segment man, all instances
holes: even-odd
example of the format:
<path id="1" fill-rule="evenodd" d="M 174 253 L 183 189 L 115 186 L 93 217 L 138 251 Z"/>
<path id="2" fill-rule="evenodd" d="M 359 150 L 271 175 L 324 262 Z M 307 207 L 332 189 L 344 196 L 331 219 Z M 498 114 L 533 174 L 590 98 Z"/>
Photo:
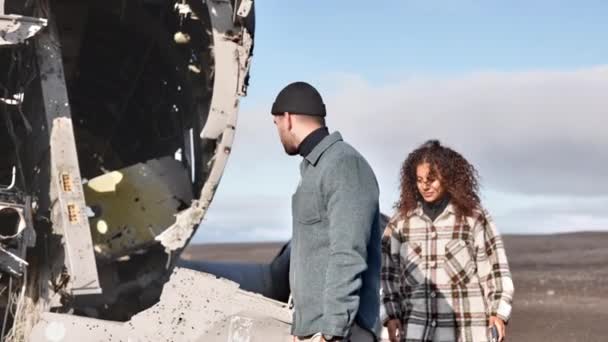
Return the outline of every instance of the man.
<path id="1" fill-rule="evenodd" d="M 375 341 L 379 326 L 379 284 L 381 261 L 381 230 L 379 226 L 378 184 L 371 168 L 364 158 L 352 147 L 344 142 L 339 132 L 330 133 L 325 125 L 326 108 L 321 97 L 315 88 L 305 82 L 296 82 L 285 87 L 278 95 L 272 107 L 272 111 L 281 142 L 287 154 L 293 156 L 298 154 L 304 158 L 300 165 L 301 181 L 292 199 L 293 232 L 290 271 L 290 284 L 294 306 L 292 333 L 295 341 Z"/>

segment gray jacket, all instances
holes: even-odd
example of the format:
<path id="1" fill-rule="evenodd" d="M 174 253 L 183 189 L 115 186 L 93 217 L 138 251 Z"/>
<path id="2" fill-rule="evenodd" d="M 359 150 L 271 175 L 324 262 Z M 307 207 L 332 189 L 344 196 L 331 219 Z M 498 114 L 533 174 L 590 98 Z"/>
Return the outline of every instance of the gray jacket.
<path id="1" fill-rule="evenodd" d="M 292 199 L 293 228 L 292 249 L 290 268 L 290 283 L 294 304 L 292 335 L 307 336 L 319 332 L 335 336 L 347 336 L 351 327 L 355 323 L 377 335 L 379 324 L 379 287 L 381 260 L 381 230 L 379 224 L 378 184 L 372 169 L 363 157 L 352 147 L 343 141 L 340 133 L 336 132 L 323 139 L 300 164 L 301 181 Z"/>

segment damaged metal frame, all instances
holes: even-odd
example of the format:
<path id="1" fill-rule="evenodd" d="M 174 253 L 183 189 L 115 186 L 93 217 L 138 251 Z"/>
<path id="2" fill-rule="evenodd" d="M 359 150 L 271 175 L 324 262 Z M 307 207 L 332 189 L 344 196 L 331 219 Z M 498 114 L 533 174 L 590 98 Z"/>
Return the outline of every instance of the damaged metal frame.
<path id="1" fill-rule="evenodd" d="M 164 291 L 158 304 L 136 315 L 127 324 L 54 313 L 44 312 L 30 337 L 36 341 L 79 341 L 90 335 L 92 326 L 96 326 L 99 334 L 94 337 L 100 341 L 113 340 L 150 341 L 180 339 L 207 341 L 220 340 L 240 340 L 256 331 L 262 332 L 271 340 L 289 336 L 290 312 L 286 305 L 239 289 L 237 284 L 199 272 L 176 268 Z M 4 0 L 0 0 L 0 46 L 20 44 L 34 35 L 44 113 L 44 125 L 48 134 L 50 179 L 50 220 L 54 234 L 62 235 L 69 280 L 66 287 L 72 296 L 99 294 L 101 290 L 87 208 L 76 151 L 76 144 L 67 91 L 61 47 L 57 29 L 51 19 L 50 28 L 46 19 L 4 14 Z M 175 222 L 167 229 L 155 237 L 169 255 L 178 255 L 188 243 L 204 218 L 217 189 L 228 160 L 234 140 L 240 98 L 246 94 L 253 47 L 253 29 L 246 24 L 253 10 L 253 1 L 207 0 L 205 4 L 209 14 L 212 40 L 213 80 L 211 99 L 207 113 L 199 113 L 207 119 L 201 132 L 194 133 L 198 145 L 213 146 L 212 156 L 207 157 L 201 170 L 196 170 L 202 181 L 202 188 L 197 199 L 192 200 L 189 207 L 175 215 Z M 0 269 L 16 276 L 22 274 L 26 266 L 25 249 L 35 245 L 35 235 L 32 222 L 32 205 L 30 197 L 21 198 L 15 195 L 1 197 L 7 191 L 0 191 L 0 212 L 5 207 L 15 211 L 21 220 L 15 234 L 5 237 L 0 234 Z M 3 243 L 12 239 L 21 239 L 17 249 L 10 249 Z M 175 316 L 175 309 L 182 313 L 169 322 L 165 318 Z M 200 322 L 201 313 L 208 317 L 206 322 Z M 190 10 L 183 5 L 179 10 L 186 13 Z M 169 324 L 169 329 L 164 328 L 161 323 Z"/>
<path id="2" fill-rule="evenodd" d="M 239 106 L 239 97 L 246 95 L 246 82 L 251 62 L 253 42 L 253 33 L 239 23 L 249 15 L 253 2 L 249 0 L 243 1 L 236 20 L 231 20 L 234 11 L 230 1 L 210 0 L 205 3 L 208 8 L 212 26 L 213 44 L 213 53 L 215 64 L 215 74 L 211 104 L 206 124 L 199 137 L 202 140 L 210 140 L 216 142 L 214 154 L 208 162 L 210 171 L 202 189 L 199 199 L 193 201 L 191 207 L 177 214 L 176 222 L 156 238 L 165 248 L 168 253 L 184 248 L 196 231 L 207 211 L 218 187 L 229 157 L 234 139 Z"/>
<path id="3" fill-rule="evenodd" d="M 85 336 L 91 340 L 167 341 L 172 340 L 210 341 L 245 340 L 257 332 L 271 340 L 288 338 L 291 314 L 286 304 L 238 289 L 238 284 L 199 272 L 175 268 L 170 281 L 166 284 L 159 303 L 133 317 L 129 322 L 121 323 L 54 313 L 44 313 L 30 336 L 37 341 L 80 341 Z M 205 175 L 200 196 L 192 201 L 190 207 L 178 213 L 173 224 L 155 238 L 169 255 L 178 255 L 188 243 L 204 218 L 217 189 L 228 160 L 234 140 L 240 97 L 246 94 L 253 44 L 253 35 L 243 23 L 252 10 L 252 0 L 240 1 L 237 11 L 229 0 L 207 0 L 206 4 L 211 22 L 214 71 L 212 96 L 204 127 L 198 135 L 201 144 L 214 146 L 213 154 L 198 173 Z M 94 340 L 90 339 L 92 327 L 95 327 Z M 84 236 L 77 240 L 89 242 Z"/>
<path id="4" fill-rule="evenodd" d="M 72 295 L 84 295 L 101 293 L 88 217 L 86 215 L 86 206 L 77 155 L 75 138 L 71 116 L 70 107 L 63 70 L 61 47 L 56 27 L 53 23 L 48 30 L 43 31 L 37 39 L 36 49 L 46 121 L 49 136 L 50 156 L 50 180 L 51 220 L 53 224 L 53 230 L 64 237 L 64 246 L 66 254 L 66 264 L 70 277 L 70 287 Z"/>
<path id="5" fill-rule="evenodd" d="M 46 19 L 4 14 L 4 0 L 0 0 L 0 45 L 18 44 L 39 33 L 36 43 L 45 109 L 50 138 L 51 159 L 51 199 L 53 203 L 51 220 L 59 233 L 65 237 L 67 265 L 71 276 L 71 287 L 73 295 L 100 293 L 99 281 L 96 273 L 95 260 L 76 152 L 76 146 L 63 70 L 60 43 L 56 28 L 51 25 L 48 30 L 41 31 L 48 23 Z M 190 207 L 178 213 L 174 224 L 156 237 L 169 254 L 185 247 L 204 218 L 217 189 L 229 157 L 234 139 L 240 97 L 246 95 L 248 77 L 253 45 L 253 34 L 243 24 L 253 9 L 253 0 L 244 0 L 233 3 L 239 7 L 233 9 L 231 1 L 221 0 L 206 1 L 212 28 L 214 67 L 213 92 L 206 123 L 198 138 L 207 143 L 211 140 L 215 145 L 215 151 L 204 167 L 207 175 L 199 198 L 193 201 Z"/>

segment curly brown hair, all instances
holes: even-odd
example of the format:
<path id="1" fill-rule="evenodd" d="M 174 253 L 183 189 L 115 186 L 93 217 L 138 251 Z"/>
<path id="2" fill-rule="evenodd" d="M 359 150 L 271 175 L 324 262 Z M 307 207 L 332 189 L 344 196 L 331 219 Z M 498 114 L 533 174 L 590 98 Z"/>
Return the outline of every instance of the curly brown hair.
<path id="1" fill-rule="evenodd" d="M 416 169 L 420 164 L 430 163 L 431 176 L 440 180 L 455 207 L 457 213 L 468 216 L 472 215 L 473 210 L 480 207 L 478 172 L 462 155 L 448 147 L 442 146 L 438 140 L 429 140 L 409 154 L 401 167 L 400 198 L 395 207 L 404 218 L 409 212 L 417 207 L 422 198 L 418 190 Z"/>

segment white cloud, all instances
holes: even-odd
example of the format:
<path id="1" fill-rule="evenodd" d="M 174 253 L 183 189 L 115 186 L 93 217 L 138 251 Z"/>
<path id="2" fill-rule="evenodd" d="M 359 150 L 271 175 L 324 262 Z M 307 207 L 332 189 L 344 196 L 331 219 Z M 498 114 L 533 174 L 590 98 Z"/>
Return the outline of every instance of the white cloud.
<path id="1" fill-rule="evenodd" d="M 403 77 L 401 81 L 380 85 L 370 84 L 356 75 L 341 75 L 317 86 L 326 99 L 329 129 L 341 131 L 346 140 L 359 149 L 372 165 L 380 182 L 382 211 L 389 212 L 397 195 L 399 167 L 406 155 L 419 144 L 430 138 L 438 138 L 464 155 L 480 169 L 488 206 L 509 232 L 543 232 L 573 229 L 608 229 L 608 214 L 605 197 L 608 193 L 608 139 L 606 132 L 608 109 L 608 65 L 569 71 L 483 72 L 446 78 L 434 77 Z M 282 237 L 290 234 L 290 197 L 299 177 L 297 165 L 300 159 L 287 157 L 283 152 L 268 111 L 276 94 L 268 94 L 268 104 L 262 108 L 249 108 L 246 100 L 241 110 L 233 154 L 209 214 L 209 220 L 216 220 L 217 224 L 232 224 L 236 230 L 249 231 L 265 239 L 275 233 Z M 522 219 L 527 210 L 535 213 L 526 217 L 529 225 Z M 260 196 L 275 196 L 269 200 L 260 200 Z M 236 219 L 244 215 L 250 215 L 250 220 Z M 580 200 L 590 196 L 597 199 Z"/>
<path id="2" fill-rule="evenodd" d="M 537 233 L 602 230 L 608 230 L 608 196 L 600 197 L 538 197 L 527 200 L 525 204 L 495 214 L 495 219 L 498 225 L 503 227 L 506 232 L 527 233 Z"/>
<path id="3" fill-rule="evenodd" d="M 608 165 L 608 137 L 605 133 L 608 99 L 605 92 L 608 87 L 608 66 L 568 72 L 481 73 L 450 79 L 412 79 L 379 87 L 370 86 L 362 81 L 357 83 L 350 79 L 345 87 L 327 100 L 330 111 L 335 117 L 331 122 L 370 155 L 382 159 L 381 164 L 397 165 L 392 160 L 401 159 L 416 145 L 429 138 L 438 138 L 460 151 L 479 166 L 487 186 L 497 190 L 530 194 L 566 194 L 589 195 L 608 194 L 608 173 L 604 171 Z"/>

